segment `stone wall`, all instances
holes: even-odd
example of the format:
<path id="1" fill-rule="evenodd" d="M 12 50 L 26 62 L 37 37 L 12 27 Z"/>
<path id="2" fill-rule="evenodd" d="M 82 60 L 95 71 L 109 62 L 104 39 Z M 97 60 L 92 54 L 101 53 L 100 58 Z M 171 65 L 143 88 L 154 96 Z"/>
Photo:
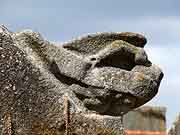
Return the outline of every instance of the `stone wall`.
<path id="1" fill-rule="evenodd" d="M 147 106 L 145 107 L 141 107 L 135 110 L 130 112 L 124 116 L 124 124 L 127 135 L 165 135 L 166 133 L 166 119 L 165 115 L 167 110 L 163 107 L 151 107 Z M 107 115 L 102 116 L 98 115 L 90 115 L 86 117 L 82 117 L 77 115 L 77 116 L 73 117 L 71 116 L 72 119 L 71 128 L 75 131 L 73 132 L 78 133 L 77 127 L 79 127 L 78 129 L 84 130 L 89 129 L 86 131 L 91 132 L 88 130 L 97 130 L 98 135 L 118 135 L 118 130 L 120 130 L 120 124 L 121 122 L 119 117 L 105 116 Z M 180 133 L 179 131 L 180 129 L 180 123 L 178 126 L 177 122 L 176 122 L 174 130 L 176 133 Z M 43 131 L 42 130 L 45 128 L 43 127 L 40 128 L 44 128 L 40 130 L 39 127 L 35 128 L 35 132 Z M 48 128 L 47 127 L 46 132 L 48 131 L 48 135 L 49 135 L 50 132 L 53 132 Z M 79 119 L 81 119 L 81 123 L 78 123 Z M 180 135 L 180 134 L 169 134 L 172 135 Z M 97 128 L 99 127 L 105 127 L 103 128 Z M 60 134 L 58 132 L 57 135 L 58 135 Z M 93 121 L 93 117 L 95 118 Z M 56 134 L 52 134 L 55 135 L 56 135 Z"/>
<path id="2" fill-rule="evenodd" d="M 144 106 L 146 107 L 142 107 L 130 112 L 126 115 L 124 120 L 125 128 L 128 130 L 139 130 L 144 131 L 161 132 L 165 132 L 166 130 L 166 109 L 163 107 L 154 107 Z"/>
<path id="3" fill-rule="evenodd" d="M 129 135 L 165 135 L 166 133 L 166 109 L 163 107 L 155 107 L 145 106 L 134 110 L 125 115 L 124 120 L 124 124 L 126 132 Z M 104 125 L 106 125 L 105 130 L 107 130 L 111 128 L 112 126 L 117 128 L 118 130 L 120 123 L 118 116 L 117 118 L 108 116 L 104 116 L 103 119 Z M 180 135 L 180 114 L 179 114 L 174 123 L 172 128 L 169 130 L 168 135 Z M 108 126 L 110 127 L 107 127 Z"/>

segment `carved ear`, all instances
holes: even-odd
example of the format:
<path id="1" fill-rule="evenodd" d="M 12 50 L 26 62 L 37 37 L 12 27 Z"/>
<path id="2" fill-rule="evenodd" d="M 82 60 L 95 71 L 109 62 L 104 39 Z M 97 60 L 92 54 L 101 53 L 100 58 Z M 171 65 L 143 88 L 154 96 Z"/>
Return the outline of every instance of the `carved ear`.
<path id="1" fill-rule="evenodd" d="M 72 41 L 64 44 L 63 47 L 68 49 L 71 50 L 81 53 L 88 54 L 94 54 L 98 51 L 105 47 L 107 45 L 111 43 L 116 40 L 122 40 L 127 42 L 135 46 L 140 47 L 144 47 L 147 41 L 145 37 L 141 35 L 136 33 L 127 32 L 124 32 L 120 33 L 99 33 L 88 35 Z"/>

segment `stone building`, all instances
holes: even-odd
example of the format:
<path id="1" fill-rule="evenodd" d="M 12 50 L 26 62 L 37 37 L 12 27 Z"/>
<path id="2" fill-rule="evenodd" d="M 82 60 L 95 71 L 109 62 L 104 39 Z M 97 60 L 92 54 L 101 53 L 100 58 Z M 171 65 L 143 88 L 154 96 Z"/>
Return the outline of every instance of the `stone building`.
<path id="1" fill-rule="evenodd" d="M 180 112 L 176 119 L 174 123 L 173 124 L 172 128 L 169 130 L 168 134 L 171 135 L 180 135 Z"/>
<path id="2" fill-rule="evenodd" d="M 134 135 L 165 135 L 166 133 L 166 108 L 164 107 L 156 107 L 144 106 L 146 107 L 142 107 L 130 112 L 126 115 L 125 115 L 124 119 L 124 123 L 127 134 Z"/>

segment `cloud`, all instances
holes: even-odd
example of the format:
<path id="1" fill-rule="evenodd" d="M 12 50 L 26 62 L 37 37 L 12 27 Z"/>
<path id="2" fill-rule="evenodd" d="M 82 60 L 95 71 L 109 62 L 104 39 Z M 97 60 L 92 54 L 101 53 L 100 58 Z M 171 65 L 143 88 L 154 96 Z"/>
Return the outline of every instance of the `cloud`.
<path id="1" fill-rule="evenodd" d="M 0 6 L 0 21 L 14 31 L 30 28 L 41 33 L 50 40 L 57 41 L 65 41 L 83 34 L 88 33 L 93 33 L 99 31 L 129 31 L 140 32 L 144 34 L 148 39 L 148 44 L 153 44 L 165 46 L 168 44 L 175 44 L 179 43 L 180 27 L 180 8 L 176 5 L 180 5 L 180 1 L 178 0 L 165 1 L 161 0 L 155 0 L 147 1 L 141 0 L 135 1 L 129 0 L 125 1 L 119 0 L 108 1 L 100 0 L 93 0 L 89 1 L 79 0 L 74 1 L 70 0 L 60 0 L 62 1 L 54 0 L 53 2 L 49 2 L 49 0 L 35 0 L 27 1 L 21 0 L 15 1 L 7 0 L 3 0 Z"/>
<path id="2" fill-rule="evenodd" d="M 4 0 L 1 5 L 1 7 L 9 8 L 11 5 L 12 9 L 19 8 L 19 9 L 24 8 L 40 9 L 41 8 L 56 9 L 60 15 L 64 14 L 68 14 L 70 13 L 74 15 L 74 12 L 77 16 L 80 15 L 88 15 L 83 17 L 89 18 L 89 15 L 92 19 L 94 15 L 94 18 L 103 16 L 104 18 L 119 17 L 121 18 L 138 16 L 160 16 L 158 15 L 165 16 L 170 16 L 174 15 L 178 16 L 180 14 L 180 10 L 178 5 L 180 5 L 180 4 L 179 0 L 163 1 L 165 0 L 153 0 L 149 1 L 139 0 L 134 1 L 130 0 L 122 1 L 124 0 L 112 0 L 114 1 L 94 0 L 88 1 L 82 0 L 78 0 L 74 1 L 70 0 L 53 0 L 55 1 L 51 2 L 48 0 L 33 0 L 29 1 L 19 0 L 18 1 Z M 60 11 L 68 11 L 66 12 L 60 13 L 62 12 Z"/>

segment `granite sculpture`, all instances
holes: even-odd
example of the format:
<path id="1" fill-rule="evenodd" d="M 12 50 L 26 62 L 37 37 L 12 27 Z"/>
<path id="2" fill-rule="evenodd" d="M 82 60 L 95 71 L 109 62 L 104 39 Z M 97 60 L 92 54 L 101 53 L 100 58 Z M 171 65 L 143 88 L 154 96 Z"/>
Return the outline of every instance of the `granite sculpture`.
<path id="1" fill-rule="evenodd" d="M 100 115 L 119 116 L 127 113 L 127 112 L 144 104 L 153 98 L 157 93 L 163 74 L 160 68 L 150 62 L 144 49 L 146 42 L 146 38 L 140 34 L 128 32 L 116 33 L 98 33 L 85 36 L 63 44 L 53 43 L 44 40 L 39 33 L 28 30 L 17 32 L 11 32 L 1 25 L 0 30 L 0 120 L 0 131 L 3 129 L 4 117 L 7 113 L 12 120 L 12 124 L 13 132 L 18 135 L 25 134 L 36 134 L 32 131 L 36 129 L 36 125 L 42 125 L 42 123 L 53 129 L 60 130 L 63 124 L 63 111 L 64 97 L 67 97 L 70 104 L 70 112 L 73 114 L 91 114 L 95 113 Z"/>

